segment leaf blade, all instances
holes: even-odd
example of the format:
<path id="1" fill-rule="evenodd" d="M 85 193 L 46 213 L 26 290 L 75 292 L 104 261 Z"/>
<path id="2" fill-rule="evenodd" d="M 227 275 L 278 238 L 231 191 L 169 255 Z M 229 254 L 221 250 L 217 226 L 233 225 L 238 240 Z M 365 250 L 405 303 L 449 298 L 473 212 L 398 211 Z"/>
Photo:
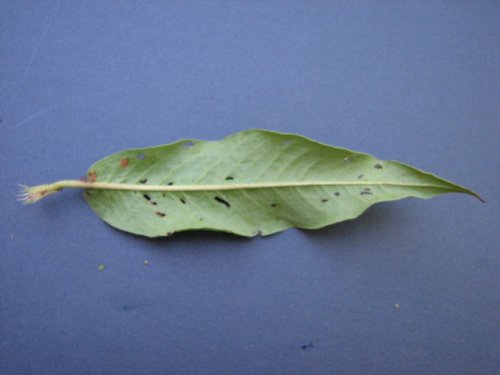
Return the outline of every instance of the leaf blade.
<path id="1" fill-rule="evenodd" d="M 374 203 L 412 197 L 427 198 L 450 192 L 466 193 L 478 197 L 476 193 L 431 174 L 402 163 L 379 160 L 370 155 L 322 144 L 302 136 L 261 130 L 248 130 L 227 137 L 220 141 L 182 140 L 166 145 L 122 151 L 100 160 L 90 167 L 89 174 L 97 177 L 95 183 L 129 185 L 131 190 L 122 191 L 94 189 L 86 190 L 85 198 L 94 211 L 106 222 L 121 230 L 150 237 L 163 236 L 186 230 L 207 230 L 224 231 L 244 236 L 269 235 L 291 227 L 314 229 L 357 217 Z M 153 191 L 146 192 L 137 190 L 149 188 Z"/>

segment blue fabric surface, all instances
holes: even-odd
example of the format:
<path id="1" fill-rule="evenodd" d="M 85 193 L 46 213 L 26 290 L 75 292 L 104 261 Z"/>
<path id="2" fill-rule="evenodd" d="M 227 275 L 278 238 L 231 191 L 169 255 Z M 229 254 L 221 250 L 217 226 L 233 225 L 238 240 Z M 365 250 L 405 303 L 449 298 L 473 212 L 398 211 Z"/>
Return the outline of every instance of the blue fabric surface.
<path id="1" fill-rule="evenodd" d="M 481 2 L 441 1 L 71 1 L 0 1 L 0 155 L 1 159 L 0 374 L 500 374 L 499 180 L 500 90 L 500 3 L 486 0 Z M 412 199 L 374 206 L 358 219 L 315 231 L 290 230 L 267 238 L 244 239 L 225 234 L 196 232 L 179 234 L 167 239 L 150 240 L 113 230 L 93 214 L 78 191 L 66 191 L 27 208 L 15 201 L 19 183 L 32 185 L 82 176 L 93 162 L 118 150 L 168 143 L 185 137 L 215 140 L 251 127 L 298 133 L 326 143 L 408 163 L 474 189 L 488 201 L 485 205 L 466 195 L 449 195 L 426 201 Z"/>

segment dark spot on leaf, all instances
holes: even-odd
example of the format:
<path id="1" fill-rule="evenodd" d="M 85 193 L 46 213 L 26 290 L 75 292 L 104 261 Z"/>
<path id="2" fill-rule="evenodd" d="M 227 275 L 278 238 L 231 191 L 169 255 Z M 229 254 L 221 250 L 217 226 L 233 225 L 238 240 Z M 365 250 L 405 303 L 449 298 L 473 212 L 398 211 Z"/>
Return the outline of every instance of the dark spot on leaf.
<path id="1" fill-rule="evenodd" d="M 380 164 L 376 164 L 375 163 L 374 168 L 379 169 L 383 169 L 383 166 Z"/>
<path id="2" fill-rule="evenodd" d="M 120 160 L 120 167 L 124 168 L 128 166 L 129 164 L 129 158 L 124 158 Z"/>
<path id="3" fill-rule="evenodd" d="M 371 191 L 371 188 L 370 187 L 366 187 L 362 190 L 367 191 Z"/>
<path id="4" fill-rule="evenodd" d="M 160 217 L 164 217 L 167 215 L 163 212 L 158 211 L 157 210 L 156 215 Z"/>
<path id="5" fill-rule="evenodd" d="M 340 196 L 340 192 L 335 192 L 334 195 L 336 196 Z"/>
<path id="6" fill-rule="evenodd" d="M 160 194 L 163 196 L 161 197 L 166 197 L 166 194 L 164 193 Z"/>
<path id="7" fill-rule="evenodd" d="M 214 200 L 220 203 L 225 205 L 228 208 L 232 207 L 231 206 L 229 202 L 224 199 L 220 197 L 216 196 L 215 198 L 214 196 Z"/>
<path id="8" fill-rule="evenodd" d="M 326 203 L 324 202 L 328 202 L 328 199 L 321 199 L 321 202 Z"/>
<path id="9" fill-rule="evenodd" d="M 139 180 L 139 183 L 144 184 L 149 180 L 146 178 L 141 178 L 143 179 Z"/>
<path id="10" fill-rule="evenodd" d="M 147 194 L 143 194 L 143 196 L 147 201 L 151 201 L 151 197 Z"/>
<path id="11" fill-rule="evenodd" d="M 306 350 L 310 348 L 314 348 L 314 345 L 311 343 L 307 344 L 305 344 L 301 346 L 302 351 L 303 350 Z"/>
<path id="12" fill-rule="evenodd" d="M 167 232 L 166 235 L 167 237 L 171 236 L 176 232 Z"/>
<path id="13" fill-rule="evenodd" d="M 168 182 L 167 184 L 168 186 L 172 186 L 173 184 L 173 182 Z"/>
<path id="14" fill-rule="evenodd" d="M 157 202 L 155 201 L 151 201 L 151 204 L 155 206 L 157 205 Z"/>
<path id="15" fill-rule="evenodd" d="M 262 231 L 260 230 L 256 231 L 252 234 L 255 236 L 261 236 L 262 235 Z"/>
<path id="16" fill-rule="evenodd" d="M 84 190 L 84 194 L 87 196 L 91 196 L 92 194 L 90 190 Z"/>
<path id="17" fill-rule="evenodd" d="M 226 180 L 230 181 L 228 180 L 234 180 L 234 177 L 230 176 L 227 176 L 226 179 Z"/>
<path id="18" fill-rule="evenodd" d="M 271 207 L 276 207 L 277 206 L 274 202 L 273 204 L 272 202 Z"/>
<path id="19" fill-rule="evenodd" d="M 202 218 L 199 219 L 200 221 L 204 221 L 204 219 Z"/>
<path id="20" fill-rule="evenodd" d="M 372 192 L 370 191 L 362 191 L 361 190 L 360 195 L 372 195 Z"/>
<path id="21" fill-rule="evenodd" d="M 146 158 L 147 157 L 143 154 L 138 154 L 137 157 L 137 159 L 141 160 L 145 160 Z"/>
<path id="22" fill-rule="evenodd" d="M 189 142 L 186 142 L 182 145 L 185 147 L 191 147 L 195 145 L 195 143 L 191 141 L 187 141 Z"/>
<path id="23" fill-rule="evenodd" d="M 364 174 L 361 174 L 357 176 L 357 179 L 362 179 L 364 176 Z"/>
<path id="24" fill-rule="evenodd" d="M 186 204 L 186 200 L 184 198 L 180 198 L 180 201 L 183 203 L 181 204 Z"/>

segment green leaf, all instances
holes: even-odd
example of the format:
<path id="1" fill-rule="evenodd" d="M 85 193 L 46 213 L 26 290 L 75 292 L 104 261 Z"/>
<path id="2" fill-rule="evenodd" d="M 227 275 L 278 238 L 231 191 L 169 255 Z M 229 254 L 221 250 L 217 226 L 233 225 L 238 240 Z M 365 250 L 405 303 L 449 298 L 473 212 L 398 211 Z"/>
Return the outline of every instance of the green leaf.
<path id="1" fill-rule="evenodd" d="M 249 130 L 231 135 L 220 141 L 183 140 L 167 145 L 122 151 L 100 160 L 90 167 L 85 181 L 64 181 L 27 189 L 25 199 L 31 203 L 66 187 L 80 187 L 85 189 L 85 198 L 94 211 L 107 223 L 121 230 L 149 237 L 168 236 L 176 232 L 191 230 L 208 230 L 229 232 L 243 236 L 268 235 L 293 227 L 315 229 L 357 217 L 374 203 L 397 200 L 408 197 L 425 198 L 452 192 L 469 194 L 481 199 L 476 193 L 433 175 L 394 161 L 382 161 L 369 155 L 319 143 L 299 135 L 260 130 Z"/>

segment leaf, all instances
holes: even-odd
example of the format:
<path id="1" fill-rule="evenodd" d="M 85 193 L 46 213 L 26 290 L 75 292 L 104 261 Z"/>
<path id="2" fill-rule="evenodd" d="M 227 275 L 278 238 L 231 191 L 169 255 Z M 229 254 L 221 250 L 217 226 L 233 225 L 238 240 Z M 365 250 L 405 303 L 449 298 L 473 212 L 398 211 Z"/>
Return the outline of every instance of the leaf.
<path id="1" fill-rule="evenodd" d="M 261 130 L 249 130 L 231 135 L 220 141 L 183 140 L 167 145 L 122 151 L 102 159 L 90 167 L 86 179 L 79 181 L 68 180 L 26 189 L 25 200 L 31 203 L 64 188 L 84 188 L 86 201 L 105 222 L 121 230 L 149 237 L 168 236 L 176 232 L 191 230 L 208 230 L 229 232 L 243 236 L 268 235 L 293 227 L 315 229 L 357 217 L 374 203 L 397 200 L 408 197 L 427 198 L 446 193 L 466 193 L 481 199 L 476 193 L 433 175 L 394 161 L 381 161 L 369 155 L 323 144 L 298 135 Z"/>

